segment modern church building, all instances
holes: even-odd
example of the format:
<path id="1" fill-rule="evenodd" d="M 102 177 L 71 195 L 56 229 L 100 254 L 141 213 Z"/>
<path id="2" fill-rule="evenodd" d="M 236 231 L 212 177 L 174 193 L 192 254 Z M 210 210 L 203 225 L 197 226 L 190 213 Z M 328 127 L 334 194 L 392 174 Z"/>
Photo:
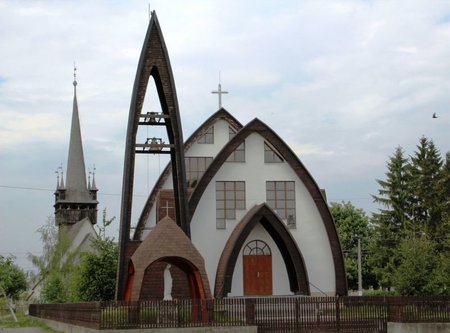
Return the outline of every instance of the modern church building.
<path id="1" fill-rule="evenodd" d="M 168 55 L 157 18 L 153 12 L 139 62 L 130 110 L 125 158 L 121 221 L 120 252 L 117 299 L 137 300 L 167 297 L 164 285 L 168 281 L 164 277 L 171 268 L 171 298 L 196 298 L 286 295 L 347 295 L 347 289 L 343 255 L 336 228 L 328 207 L 325 195 L 298 157 L 282 139 L 283 133 L 275 133 L 268 125 L 256 118 L 243 125 L 229 112 L 222 107 L 210 116 L 185 142 L 181 141 L 182 134 L 174 83 Z M 137 153 L 164 153 L 166 149 L 172 160 L 156 182 L 144 207 L 133 235 L 129 237 L 134 167 L 134 158 Z M 163 112 L 155 113 L 141 110 L 149 79 L 154 79 Z M 136 133 L 139 126 L 157 126 L 167 127 L 168 141 L 152 137 L 141 143 L 137 142 Z"/>

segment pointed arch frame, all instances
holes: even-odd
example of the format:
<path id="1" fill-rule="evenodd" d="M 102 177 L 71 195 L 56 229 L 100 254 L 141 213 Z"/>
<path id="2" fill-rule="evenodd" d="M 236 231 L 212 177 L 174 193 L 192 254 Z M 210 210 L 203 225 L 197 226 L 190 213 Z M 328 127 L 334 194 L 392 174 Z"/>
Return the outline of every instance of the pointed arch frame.
<path id="1" fill-rule="evenodd" d="M 135 79 L 130 106 L 126 139 L 122 192 L 119 239 L 119 259 L 116 286 L 116 299 L 123 299 L 126 281 L 127 262 L 127 246 L 130 241 L 131 217 L 132 207 L 137 133 L 143 105 L 150 76 L 154 79 L 162 111 L 165 116 L 165 124 L 169 141 L 171 145 L 170 151 L 173 182 L 174 186 L 176 221 L 186 235 L 190 238 L 190 230 L 188 222 L 188 207 L 185 176 L 184 153 L 182 131 L 174 80 L 168 54 L 156 14 L 153 10 L 141 52 Z"/>
<path id="2" fill-rule="evenodd" d="M 229 292 L 231 292 L 233 274 L 236 262 L 248 236 L 257 224 L 260 223 L 272 238 L 279 249 L 287 269 L 289 283 L 291 291 L 296 294 L 310 295 L 309 281 L 305 264 L 299 248 L 284 224 L 270 207 L 264 203 L 254 207 L 246 214 L 233 231 L 229 238 L 219 261 L 216 276 L 214 295 L 219 298 L 226 297 Z"/>

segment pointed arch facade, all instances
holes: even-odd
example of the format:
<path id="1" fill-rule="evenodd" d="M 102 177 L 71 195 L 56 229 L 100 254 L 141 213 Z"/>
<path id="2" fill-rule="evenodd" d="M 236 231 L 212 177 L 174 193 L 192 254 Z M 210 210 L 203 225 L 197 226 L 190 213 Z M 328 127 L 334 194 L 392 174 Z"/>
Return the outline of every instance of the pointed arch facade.
<path id="1" fill-rule="evenodd" d="M 190 197 L 189 204 L 189 209 L 191 213 L 189 223 L 190 223 L 196 209 L 207 187 L 230 155 L 250 134 L 255 133 L 260 135 L 274 147 L 303 183 L 311 197 L 319 213 L 324 226 L 330 247 L 334 267 L 335 285 L 335 291 L 337 295 L 347 295 L 347 285 L 343 254 L 336 227 L 330 211 L 321 191 L 317 184 L 311 175 L 295 154 L 283 140 L 269 127 L 257 118 L 255 118 L 240 130 L 222 149 L 213 161 L 197 185 Z"/>
<path id="2" fill-rule="evenodd" d="M 260 223 L 273 239 L 277 246 L 282 256 L 287 270 L 290 289 L 295 294 L 310 295 L 308 276 L 304 261 L 298 246 L 285 225 L 267 204 L 263 203 L 250 209 L 244 217 L 235 228 L 230 236 L 222 253 L 217 267 L 214 296 L 219 298 L 226 297 L 229 292 L 231 292 L 233 274 L 238 257 L 248 236 L 255 226 Z"/>

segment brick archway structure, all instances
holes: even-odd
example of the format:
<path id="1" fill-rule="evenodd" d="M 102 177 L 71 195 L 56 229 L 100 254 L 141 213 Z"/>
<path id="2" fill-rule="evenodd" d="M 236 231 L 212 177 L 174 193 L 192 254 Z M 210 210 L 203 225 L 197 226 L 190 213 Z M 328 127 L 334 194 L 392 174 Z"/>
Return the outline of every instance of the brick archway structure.
<path id="1" fill-rule="evenodd" d="M 188 237 L 174 221 L 167 216 L 159 222 L 145 240 L 141 244 L 131 257 L 131 263 L 129 266 L 135 268 L 129 274 L 126 288 L 128 300 L 141 300 L 142 290 L 147 269 L 152 265 L 159 262 L 169 263 L 176 267 L 186 275 L 187 280 L 190 292 L 190 297 L 196 299 L 207 299 L 211 298 L 211 294 L 203 259 Z"/>

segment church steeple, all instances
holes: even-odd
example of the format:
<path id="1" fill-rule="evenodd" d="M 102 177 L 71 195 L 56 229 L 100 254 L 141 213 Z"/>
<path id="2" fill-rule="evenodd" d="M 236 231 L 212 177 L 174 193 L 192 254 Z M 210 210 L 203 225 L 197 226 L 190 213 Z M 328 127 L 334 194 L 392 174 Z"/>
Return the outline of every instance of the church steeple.
<path id="1" fill-rule="evenodd" d="M 76 73 L 76 68 L 74 68 L 74 79 L 73 83 L 74 89 L 73 106 L 71 128 L 68 159 L 66 178 L 67 197 L 75 201 L 90 199 L 87 187 L 86 176 L 86 170 L 85 166 L 82 142 L 77 99 L 76 88 L 77 88 Z"/>
<path id="2" fill-rule="evenodd" d="M 93 190 L 87 187 L 86 174 L 80 124 L 77 97 L 77 90 L 76 67 L 74 67 L 74 79 L 73 83 L 74 89 L 72 116 L 70 137 L 68 158 L 65 187 L 64 184 L 62 170 L 61 171 L 61 184 L 55 193 L 55 215 L 57 224 L 73 224 L 87 217 L 95 225 L 97 217 L 97 204 L 96 195 L 97 189 Z"/>

